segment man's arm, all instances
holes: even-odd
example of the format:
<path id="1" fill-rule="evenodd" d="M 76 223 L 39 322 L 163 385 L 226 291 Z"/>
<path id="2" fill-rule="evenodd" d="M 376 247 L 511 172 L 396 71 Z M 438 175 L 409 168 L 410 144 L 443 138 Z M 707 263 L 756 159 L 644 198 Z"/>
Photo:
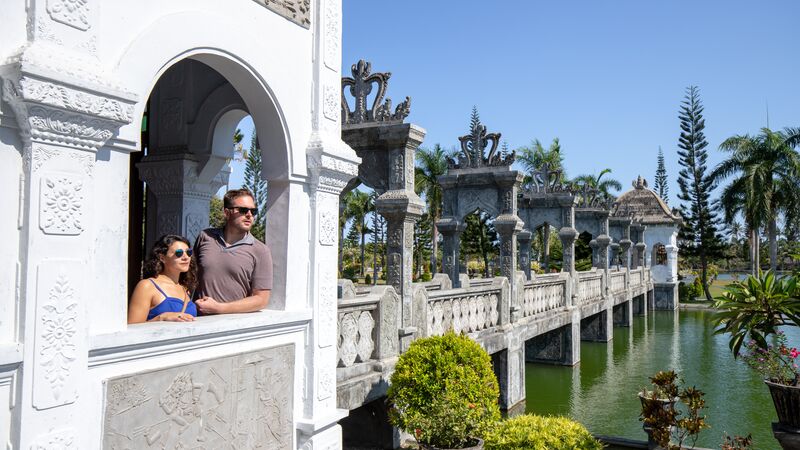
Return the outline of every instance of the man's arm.
<path id="1" fill-rule="evenodd" d="M 252 295 L 235 301 L 227 302 L 219 302 L 210 297 L 206 297 L 199 299 L 195 302 L 197 306 L 203 314 L 221 314 L 238 313 L 255 312 L 266 308 L 269 302 L 271 290 L 254 290 Z"/>

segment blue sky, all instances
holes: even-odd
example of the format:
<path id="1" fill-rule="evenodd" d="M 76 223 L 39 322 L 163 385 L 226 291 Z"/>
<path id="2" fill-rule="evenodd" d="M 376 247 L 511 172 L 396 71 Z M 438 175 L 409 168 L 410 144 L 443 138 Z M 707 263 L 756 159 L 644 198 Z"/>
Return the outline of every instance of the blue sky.
<path id="1" fill-rule="evenodd" d="M 349 75 L 351 65 L 361 58 L 372 62 L 373 71 L 392 72 L 388 93 L 395 105 L 407 95 L 413 100 L 408 120 L 428 130 L 423 146 L 456 146 L 459 136 L 467 133 L 471 107 L 477 106 L 483 123 L 492 131 L 500 132 L 511 148 L 527 145 L 536 137 L 546 145 L 559 136 L 565 156 L 568 175 L 596 173 L 608 166 L 626 188 L 639 173 L 652 184 L 659 144 L 665 153 L 670 186 L 671 204 L 677 205 L 677 140 L 679 132 L 677 113 L 687 85 L 698 85 L 704 105 L 711 166 L 722 158 L 716 146 L 733 134 L 756 133 L 767 122 L 767 104 L 771 129 L 800 125 L 800 61 L 798 57 L 800 2 L 790 1 L 503 1 L 391 1 L 343 0 L 343 75 Z"/>

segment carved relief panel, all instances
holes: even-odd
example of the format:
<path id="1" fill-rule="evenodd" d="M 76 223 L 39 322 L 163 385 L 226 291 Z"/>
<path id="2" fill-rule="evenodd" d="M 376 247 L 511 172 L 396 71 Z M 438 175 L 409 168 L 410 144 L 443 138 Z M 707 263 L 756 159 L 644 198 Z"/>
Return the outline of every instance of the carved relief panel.
<path id="1" fill-rule="evenodd" d="M 34 343 L 35 361 L 33 406 L 40 410 L 72 403 L 77 399 L 77 388 L 78 368 L 83 365 L 86 354 L 85 337 L 80 333 L 84 316 L 80 300 L 82 290 L 81 283 L 84 275 L 80 273 L 83 263 L 79 260 L 45 260 L 38 266 L 36 297 L 36 319 Z"/>
<path id="2" fill-rule="evenodd" d="M 103 448 L 199 448 L 292 449 L 293 437 L 294 345 L 285 345 L 278 347 L 220 358 L 113 379 L 106 382 L 103 440 Z"/>
<path id="3" fill-rule="evenodd" d="M 41 178 L 40 192 L 39 225 L 44 234 L 67 235 L 80 235 L 84 229 L 83 217 L 85 200 L 84 201 L 85 185 L 83 178 L 69 174 L 47 174 Z"/>

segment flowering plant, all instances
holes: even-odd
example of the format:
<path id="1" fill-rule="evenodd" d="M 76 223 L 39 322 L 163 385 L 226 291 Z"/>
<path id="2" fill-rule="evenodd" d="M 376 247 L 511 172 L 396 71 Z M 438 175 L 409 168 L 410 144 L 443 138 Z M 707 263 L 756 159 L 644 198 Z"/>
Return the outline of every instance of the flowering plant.
<path id="1" fill-rule="evenodd" d="M 778 331 L 774 336 L 774 344 L 765 347 L 761 346 L 754 340 L 749 341 L 746 345 L 746 353 L 741 357 L 748 365 L 769 380 L 775 383 L 786 385 L 797 385 L 799 376 L 797 359 L 800 353 L 796 348 L 791 348 L 787 346 L 787 338 L 784 332 Z"/>

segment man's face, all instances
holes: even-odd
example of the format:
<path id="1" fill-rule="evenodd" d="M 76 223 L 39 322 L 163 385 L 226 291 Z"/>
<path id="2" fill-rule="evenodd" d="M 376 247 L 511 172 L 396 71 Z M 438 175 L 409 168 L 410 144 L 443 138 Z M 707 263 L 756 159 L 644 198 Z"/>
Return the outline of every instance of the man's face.
<path id="1" fill-rule="evenodd" d="M 252 212 L 255 208 L 254 199 L 246 194 L 233 199 L 230 206 L 224 209 L 224 213 L 226 220 L 226 225 L 238 230 L 245 232 L 248 232 L 251 228 L 255 219 Z"/>

